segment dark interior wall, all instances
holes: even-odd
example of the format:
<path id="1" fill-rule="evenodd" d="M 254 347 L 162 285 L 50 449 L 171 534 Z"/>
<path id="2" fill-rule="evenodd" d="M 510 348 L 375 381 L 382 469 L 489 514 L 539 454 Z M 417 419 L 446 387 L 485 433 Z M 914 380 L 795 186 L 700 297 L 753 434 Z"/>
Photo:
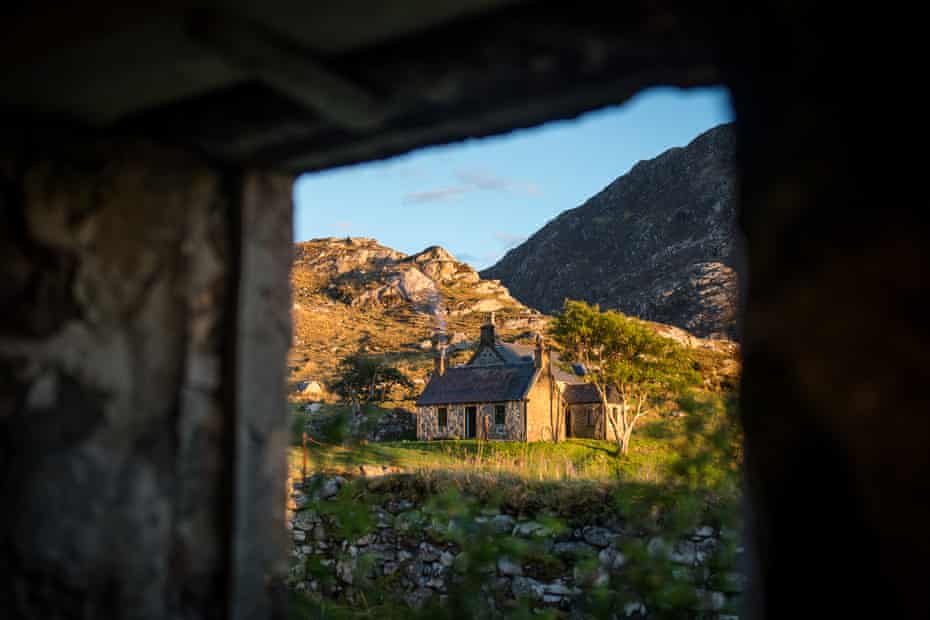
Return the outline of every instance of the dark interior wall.
<path id="1" fill-rule="evenodd" d="M 0 517 L 0 606 L 16 617 L 269 616 L 265 577 L 279 569 L 273 496 L 283 489 L 274 452 L 282 440 L 284 363 L 290 195 L 286 180 L 249 170 L 244 162 L 276 162 L 286 169 L 319 168 L 392 154 L 422 145 L 502 131 L 622 101 L 646 85 L 725 83 L 731 90 L 737 118 L 743 228 L 749 257 L 744 282 L 742 415 L 746 433 L 748 511 L 754 575 L 751 618 L 795 618 L 798 600 L 809 617 L 930 617 L 926 558 L 930 556 L 928 334 L 921 300 L 930 263 L 919 166 L 908 165 L 901 144 L 921 123 L 896 93 L 913 85 L 887 77 L 916 53 L 904 43 L 923 40 L 901 30 L 909 17 L 879 5 L 831 7 L 828 3 L 648 3 L 630 5 L 619 19 L 595 11 L 594 3 L 574 3 L 565 12 L 528 2 L 475 21 L 414 28 L 357 51 L 289 54 L 290 45 L 253 48 L 256 53 L 335 71 L 319 88 L 377 97 L 396 105 L 369 130 L 312 93 L 297 103 L 273 62 L 245 71 L 185 33 L 182 1 L 167 30 L 183 44 L 160 46 L 152 56 L 162 84 L 173 86 L 175 64 L 161 55 L 183 51 L 210 82 L 232 69 L 237 79 L 201 97 L 134 111 L 90 141 L 55 133 L 27 142 L 5 126 L 0 169 L 0 491 L 6 509 Z M 11 127 L 46 126 L 40 99 L 71 114 L 98 111 L 93 101 L 120 87 L 133 110 L 133 90 L 107 81 L 114 56 L 128 74 L 141 74 L 129 54 L 74 56 L 58 36 L 53 59 L 39 37 L 54 31 L 37 10 L 28 21 L 5 19 L 3 43 L 24 50 L 16 72 L 3 72 L 0 90 Z M 143 49 L 145 32 L 165 43 L 155 18 L 133 36 L 102 37 Z M 119 31 L 119 19 L 97 20 L 91 11 L 76 11 L 82 21 Z M 146 135 L 163 146 L 122 139 L 99 141 L 105 134 Z M 56 89 L 65 75 L 74 82 L 75 108 Z M 870 35 L 895 33 L 892 45 Z"/>
<path id="2" fill-rule="evenodd" d="M 930 269 L 929 228 L 911 193 L 914 187 L 900 142 L 910 123 L 893 96 L 884 97 L 863 83 L 863 72 L 890 58 L 897 46 L 864 46 L 860 35 L 884 21 L 873 11 L 842 11 L 817 3 L 779 3 L 718 21 L 721 64 L 737 116 L 741 186 L 741 224 L 748 246 L 748 269 L 744 272 L 742 414 L 746 440 L 749 540 L 753 544 L 756 588 L 750 611 L 753 618 L 794 617 L 802 599 L 807 617 L 930 617 L 930 599 L 926 595 L 930 513 L 930 417 L 929 374 L 926 355 L 930 342 L 921 302 Z"/>
<path id="3" fill-rule="evenodd" d="M 283 367 L 289 331 L 287 312 L 290 223 L 290 179 L 216 167 L 184 151 L 135 142 L 75 140 L 64 146 L 24 138 L 6 145 L 0 157 L 0 357 L 0 487 L 4 508 L 0 513 L 0 606 L 6 617 L 109 618 L 228 617 L 229 584 L 244 590 L 239 600 L 249 602 L 256 617 L 268 616 L 269 596 L 251 587 L 279 568 L 283 546 L 283 500 L 275 502 L 283 487 Z M 259 527 L 269 532 L 257 539 L 252 535 Z"/>

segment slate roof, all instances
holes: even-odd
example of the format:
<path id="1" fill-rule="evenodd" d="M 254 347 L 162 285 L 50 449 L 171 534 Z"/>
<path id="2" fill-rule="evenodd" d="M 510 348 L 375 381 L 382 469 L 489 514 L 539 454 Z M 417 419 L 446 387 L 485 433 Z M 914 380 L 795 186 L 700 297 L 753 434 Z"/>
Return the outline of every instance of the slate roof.
<path id="1" fill-rule="evenodd" d="M 534 345 L 526 345 L 511 343 L 505 343 L 497 341 L 495 348 L 500 355 L 504 358 L 507 363 L 529 363 L 533 362 L 535 351 Z"/>
<path id="2" fill-rule="evenodd" d="M 433 376 L 417 402 L 417 406 L 470 403 L 518 401 L 523 399 L 533 384 L 537 370 L 533 364 L 524 363 L 487 366 L 464 366 L 448 368 L 442 376 Z"/>
<path id="3" fill-rule="evenodd" d="M 495 349 L 510 363 L 532 363 L 535 353 L 535 345 L 530 345 L 497 342 Z M 563 370 L 559 367 L 560 359 L 559 354 L 555 352 L 550 352 L 550 359 L 553 375 L 556 380 L 571 384 L 572 383 L 579 383 L 583 381 L 579 376 Z"/>
<path id="4" fill-rule="evenodd" d="M 565 397 L 568 404 L 587 404 L 600 403 L 600 399 L 595 386 L 585 383 L 572 384 L 567 385 L 565 391 Z M 620 403 L 619 391 L 611 385 L 608 390 L 608 402 L 613 403 Z"/>

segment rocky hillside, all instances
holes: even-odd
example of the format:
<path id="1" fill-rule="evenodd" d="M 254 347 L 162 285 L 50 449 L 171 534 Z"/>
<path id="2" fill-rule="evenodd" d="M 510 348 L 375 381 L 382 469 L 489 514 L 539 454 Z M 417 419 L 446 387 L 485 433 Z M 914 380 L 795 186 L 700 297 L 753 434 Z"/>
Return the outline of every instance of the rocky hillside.
<path id="1" fill-rule="evenodd" d="M 482 277 L 498 279 L 523 303 L 547 313 L 560 309 L 564 298 L 582 299 L 638 317 L 681 327 L 700 337 L 735 337 L 736 268 L 740 253 L 735 237 L 735 202 L 734 129 L 730 123 L 705 132 L 684 148 L 673 148 L 651 160 L 639 163 L 581 206 L 562 213 L 492 267 L 480 273 Z"/>
<path id="2" fill-rule="evenodd" d="M 294 339 L 290 359 L 292 385 L 316 383 L 325 386 L 333 377 L 340 358 L 357 351 L 386 356 L 414 378 L 423 378 L 432 365 L 432 337 L 440 329 L 446 332 L 454 346 L 452 363 L 463 361 L 489 312 L 495 311 L 499 330 L 508 339 L 530 338 L 532 332 L 544 328 L 545 317 L 517 302 L 499 282 L 484 280 L 468 265 L 457 260 L 443 248 L 434 246 L 410 257 L 367 238 L 325 238 L 297 244 L 292 272 Z"/>
<path id="3" fill-rule="evenodd" d="M 327 387 L 334 380 L 340 359 L 357 351 L 383 356 L 414 380 L 415 388 L 408 394 L 396 394 L 398 400 L 417 396 L 434 364 L 433 337 L 441 329 L 449 340 L 449 364 L 463 363 L 469 358 L 488 313 L 494 311 L 499 334 L 505 341 L 531 343 L 536 332 L 545 330 L 548 317 L 519 303 L 499 281 L 482 279 L 476 271 L 436 245 L 410 257 L 367 238 L 324 238 L 296 244 L 292 271 L 293 327 L 294 337 L 289 357 L 291 390 L 298 400 L 330 400 Z M 728 341 L 703 340 L 670 325 L 652 324 L 655 330 L 696 350 L 703 359 L 709 381 L 730 385 L 739 372 L 736 345 Z"/>

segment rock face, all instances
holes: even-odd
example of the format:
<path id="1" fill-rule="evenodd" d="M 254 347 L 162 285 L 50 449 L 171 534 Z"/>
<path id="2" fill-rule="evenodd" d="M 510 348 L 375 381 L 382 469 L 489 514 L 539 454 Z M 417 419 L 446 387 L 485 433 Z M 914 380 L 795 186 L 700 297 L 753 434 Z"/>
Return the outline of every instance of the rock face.
<path id="1" fill-rule="evenodd" d="M 415 255 L 407 256 L 367 238 L 327 238 L 296 244 L 295 266 L 294 293 L 299 305 L 301 299 L 318 292 L 351 306 L 364 309 L 375 306 L 385 308 L 407 305 L 418 311 L 426 313 L 444 312 L 443 303 L 450 287 L 468 293 L 469 303 L 454 304 L 451 310 L 459 315 L 508 308 L 521 309 L 520 305 L 499 281 L 482 281 L 477 273 L 467 264 L 456 260 L 449 252 L 438 246 L 433 246 Z"/>
<path id="2" fill-rule="evenodd" d="M 582 299 L 638 317 L 684 328 L 701 337 L 735 337 L 737 284 L 735 270 L 741 255 L 735 232 L 735 134 L 733 124 L 725 124 L 703 133 L 684 148 L 672 148 L 654 159 L 639 163 L 581 206 L 561 214 L 493 266 L 481 273 L 481 277 L 499 279 L 518 300 L 547 314 L 560 309 L 564 298 Z"/>
<path id="3" fill-rule="evenodd" d="M 319 398 L 301 391 L 316 381 L 322 388 L 331 384 L 338 372 L 338 362 L 346 355 L 360 351 L 372 355 L 404 354 L 399 368 L 411 378 L 424 378 L 433 366 L 433 349 L 437 332 L 446 332 L 449 354 L 458 353 L 449 363 L 462 363 L 473 343 L 465 334 L 475 335 L 491 310 L 497 312 L 497 320 L 506 337 L 517 338 L 544 329 L 547 317 L 520 304 L 499 281 L 483 281 L 476 271 L 441 247 L 433 246 L 409 256 L 367 238 L 322 238 L 296 244 L 291 275 L 293 338 L 289 364 L 292 394 L 301 398 Z"/>

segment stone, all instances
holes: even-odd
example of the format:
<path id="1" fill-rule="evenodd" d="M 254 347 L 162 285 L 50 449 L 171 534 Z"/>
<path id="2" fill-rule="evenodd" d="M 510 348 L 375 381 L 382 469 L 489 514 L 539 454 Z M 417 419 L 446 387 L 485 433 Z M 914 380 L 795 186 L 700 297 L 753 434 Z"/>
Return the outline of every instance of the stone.
<path id="1" fill-rule="evenodd" d="M 697 561 L 697 549 L 695 545 L 692 541 L 683 541 L 676 545 L 669 555 L 669 559 L 673 562 L 681 564 L 694 565 Z"/>
<path id="2" fill-rule="evenodd" d="M 597 549 L 591 545 L 585 542 L 573 541 L 566 541 L 553 544 L 553 553 L 564 558 L 581 558 L 589 556 L 593 556 L 597 553 Z"/>
<path id="3" fill-rule="evenodd" d="M 391 500 L 385 505 L 385 509 L 390 513 L 395 514 L 411 510 L 414 506 L 412 501 L 405 499 L 401 499 L 397 500 Z M 414 511 L 419 515 L 419 511 Z"/>
<path id="4" fill-rule="evenodd" d="M 297 512 L 294 521 L 294 528 L 301 530 L 308 531 L 312 530 L 315 524 L 319 522 L 319 517 L 313 510 L 304 510 L 303 511 Z"/>
<path id="5" fill-rule="evenodd" d="M 306 538 L 306 533 L 301 530 L 295 530 L 292 532 L 293 540 L 296 542 L 304 542 Z"/>
<path id="6" fill-rule="evenodd" d="M 444 591 L 446 588 L 444 580 L 438 577 L 433 577 L 427 581 L 425 585 L 430 588 Z"/>
<path id="7" fill-rule="evenodd" d="M 383 574 L 387 576 L 392 575 L 398 571 L 399 565 L 396 561 L 386 561 L 383 565 Z"/>
<path id="8" fill-rule="evenodd" d="M 531 578 L 522 576 L 517 576 L 512 579 L 511 588 L 512 593 L 515 598 L 525 598 L 533 600 L 541 600 L 543 596 L 543 587 L 541 583 Z"/>
<path id="9" fill-rule="evenodd" d="M 497 561 L 497 569 L 500 574 L 506 576 L 518 576 L 523 575 L 523 569 L 521 564 L 508 556 L 500 556 Z"/>
<path id="10" fill-rule="evenodd" d="M 495 533 L 500 534 L 511 532 L 514 528 L 515 520 L 512 516 L 504 514 L 499 514 L 492 517 L 488 522 L 491 528 Z"/>
<path id="11" fill-rule="evenodd" d="M 670 545 L 664 540 L 655 536 L 647 543 L 647 553 L 651 558 L 669 557 L 671 550 Z"/>
<path id="12" fill-rule="evenodd" d="M 345 478 L 338 476 L 334 476 L 334 477 L 326 479 L 321 486 L 319 490 L 319 495 L 320 499 L 330 499 L 336 496 L 342 487 L 346 482 Z"/>
<path id="13" fill-rule="evenodd" d="M 418 550 L 419 559 L 424 562 L 434 562 L 440 559 L 440 550 L 431 544 L 425 543 L 420 543 Z"/>
<path id="14" fill-rule="evenodd" d="M 606 547 L 616 540 L 618 536 L 617 534 L 603 527 L 589 526 L 582 529 L 583 538 L 586 542 L 597 547 Z"/>
<path id="15" fill-rule="evenodd" d="M 356 566 L 356 562 L 354 558 L 346 558 L 336 562 L 336 575 L 343 581 L 348 584 L 353 584 L 354 578 L 354 573 Z"/>
<path id="16" fill-rule="evenodd" d="M 554 582 L 542 584 L 542 589 L 544 593 L 564 596 L 578 593 L 581 591 L 568 587 L 563 581 L 559 580 Z"/>
<path id="17" fill-rule="evenodd" d="M 722 609 L 726 606 L 726 596 L 721 592 L 699 588 L 694 591 L 697 598 L 697 605 L 696 609 L 704 611 L 718 611 Z"/>
<path id="18" fill-rule="evenodd" d="M 415 590 L 406 594 L 404 599 L 408 606 L 415 610 L 419 610 L 422 609 L 426 602 L 428 600 L 433 596 L 433 592 L 429 589 L 425 587 L 420 587 Z"/>
<path id="19" fill-rule="evenodd" d="M 525 522 L 517 523 L 514 527 L 512 534 L 515 536 L 524 537 L 539 537 L 546 536 L 551 534 L 551 530 L 543 525 L 535 521 L 527 521 Z"/>
<path id="20" fill-rule="evenodd" d="M 289 583 L 296 583 L 302 581 L 306 578 L 306 562 L 300 559 L 299 560 L 291 564 L 288 574 L 288 579 Z"/>
<path id="21" fill-rule="evenodd" d="M 625 555 L 612 547 L 606 547 L 598 555 L 599 564 L 610 570 L 617 570 L 623 567 L 627 561 Z"/>
<path id="22" fill-rule="evenodd" d="M 710 537 L 714 535 L 714 529 L 710 526 L 706 526 L 697 527 L 693 534 L 698 537 L 706 538 Z"/>
<path id="23" fill-rule="evenodd" d="M 439 560 L 442 565 L 446 567 L 452 567 L 454 563 L 456 556 L 451 553 L 447 551 L 443 551 L 440 556 Z"/>
<path id="24" fill-rule="evenodd" d="M 642 616 L 646 616 L 647 612 L 646 606 L 641 602 L 637 601 L 632 601 L 624 604 L 624 615 L 629 618 L 635 614 Z"/>

